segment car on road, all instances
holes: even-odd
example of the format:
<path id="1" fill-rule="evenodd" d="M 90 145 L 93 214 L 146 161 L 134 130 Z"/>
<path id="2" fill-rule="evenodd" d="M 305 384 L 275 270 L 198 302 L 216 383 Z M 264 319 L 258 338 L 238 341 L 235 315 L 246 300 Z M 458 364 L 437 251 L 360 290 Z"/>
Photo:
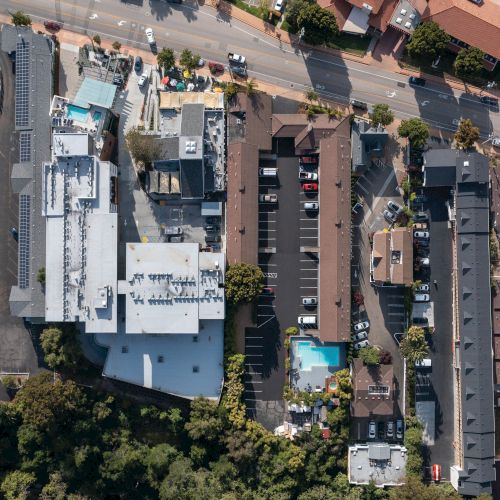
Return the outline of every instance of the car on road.
<path id="1" fill-rule="evenodd" d="M 414 302 L 429 302 L 430 300 L 430 296 L 429 294 L 425 294 L 417 293 L 414 297 Z"/>
<path id="2" fill-rule="evenodd" d="M 304 205 L 304 209 L 307 210 L 318 210 L 319 208 L 319 202 L 305 202 Z"/>
<path id="3" fill-rule="evenodd" d="M 398 215 L 403 211 L 403 207 L 398 204 L 392 200 L 389 200 L 387 204 L 387 208 L 392 212 Z"/>
<path id="4" fill-rule="evenodd" d="M 205 219 L 207 224 L 219 224 L 220 222 L 220 217 L 218 216 L 207 216 Z"/>
<path id="5" fill-rule="evenodd" d="M 365 331 L 360 331 L 362 332 L 356 333 L 351 335 L 351 341 L 355 342 L 367 339 L 368 335 L 369 334 Z"/>
<path id="6" fill-rule="evenodd" d="M 494 138 L 491 142 L 491 144 L 495 147 L 499 147 L 500 149 L 500 138 Z"/>
<path id="7" fill-rule="evenodd" d="M 138 81 L 138 85 L 139 87 L 143 87 L 148 79 L 148 74 L 147 72 L 143 72 Z"/>
<path id="8" fill-rule="evenodd" d="M 274 293 L 274 289 L 271 287 L 264 287 L 261 292 L 261 294 L 266 295 L 272 295 Z"/>
<path id="9" fill-rule="evenodd" d="M 394 213 L 387 209 L 386 208 L 383 212 L 383 217 L 384 215 L 385 220 L 391 224 L 395 223 L 398 217 L 397 214 Z"/>
<path id="10" fill-rule="evenodd" d="M 428 215 L 424 212 L 415 212 L 413 216 L 413 221 L 416 222 L 424 222 L 428 221 Z"/>
<path id="11" fill-rule="evenodd" d="M 278 200 L 277 194 L 273 194 L 275 193 L 271 194 L 260 194 L 259 197 L 259 201 L 263 203 L 276 203 Z"/>
<path id="12" fill-rule="evenodd" d="M 149 45 L 155 45 L 156 43 L 155 37 L 152 28 L 146 28 L 145 32 Z"/>
<path id="13" fill-rule="evenodd" d="M 421 86 L 421 87 L 425 86 L 426 82 L 427 81 L 423 78 L 418 77 L 410 76 L 408 80 L 409 84 L 415 86 Z"/>
<path id="14" fill-rule="evenodd" d="M 429 239 L 430 235 L 428 231 L 414 231 L 414 237 L 418 239 Z"/>
<path id="15" fill-rule="evenodd" d="M 318 302 L 317 297 L 304 297 L 302 300 L 302 304 L 305 306 L 312 306 L 317 305 Z"/>
<path id="16" fill-rule="evenodd" d="M 423 283 L 421 284 L 415 288 L 415 291 L 418 292 L 428 292 L 430 291 L 430 287 L 428 283 Z"/>
<path id="17" fill-rule="evenodd" d="M 369 321 L 362 321 L 364 322 L 360 322 L 354 325 L 353 328 L 355 332 L 359 332 L 365 330 L 369 328 Z"/>
<path id="18" fill-rule="evenodd" d="M 299 174 L 299 180 L 304 181 L 317 181 L 318 177 L 318 174 L 314 172 L 310 172 L 300 171 Z"/>
<path id="19" fill-rule="evenodd" d="M 138 74 L 142 68 L 143 62 L 141 57 L 140 56 L 136 56 L 134 62 L 134 69 Z"/>
<path id="20" fill-rule="evenodd" d="M 430 265 L 430 261 L 429 257 L 417 257 L 417 259 L 416 260 L 419 265 L 423 267 L 429 267 Z"/>
<path id="21" fill-rule="evenodd" d="M 318 189 L 318 184 L 314 182 L 312 183 L 307 183 L 303 184 L 303 190 L 306 191 L 317 191 Z"/>
<path id="22" fill-rule="evenodd" d="M 396 423 L 396 438 L 398 439 L 402 439 L 403 437 L 403 421 L 400 419 L 398 419 Z"/>
<path id="23" fill-rule="evenodd" d="M 488 96 L 481 96 L 480 101 L 482 101 L 480 102 L 489 106 L 498 107 L 499 103 L 499 100 L 496 98 Z"/>
<path id="24" fill-rule="evenodd" d="M 13 238 L 17 241 L 18 241 L 18 231 L 15 227 L 11 227 L 10 230 L 10 232 Z"/>
<path id="25" fill-rule="evenodd" d="M 393 438 L 394 434 L 394 422 L 391 420 L 387 422 L 387 427 L 386 434 L 388 438 Z"/>
<path id="26" fill-rule="evenodd" d="M 60 30 L 61 29 L 61 25 L 59 23 L 52 21 L 44 21 L 44 26 L 47 30 L 56 32 Z"/>
<path id="27" fill-rule="evenodd" d="M 357 109 L 367 110 L 368 108 L 368 107 L 367 103 L 356 99 L 350 99 L 350 103 L 353 108 L 359 108 Z"/>
<path id="28" fill-rule="evenodd" d="M 369 345 L 369 341 L 367 340 L 363 340 L 354 344 L 354 348 L 356 351 L 361 349 L 364 347 L 370 346 Z"/>
<path id="29" fill-rule="evenodd" d="M 375 420 L 374 422 L 373 420 L 369 422 L 368 432 L 368 436 L 370 439 L 374 439 L 376 436 L 376 427 Z"/>

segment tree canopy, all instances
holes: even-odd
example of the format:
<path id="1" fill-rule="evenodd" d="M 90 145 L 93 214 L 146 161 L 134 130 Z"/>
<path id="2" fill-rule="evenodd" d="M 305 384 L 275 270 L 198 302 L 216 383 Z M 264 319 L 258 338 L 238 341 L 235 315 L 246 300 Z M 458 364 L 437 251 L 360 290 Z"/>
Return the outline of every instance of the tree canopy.
<path id="1" fill-rule="evenodd" d="M 336 19 L 333 13 L 321 7 L 316 3 L 305 3 L 299 13 L 297 19 L 298 28 L 304 30 L 303 40 L 308 43 L 315 45 L 325 44 L 332 36 L 336 36 L 339 32 Z"/>
<path id="2" fill-rule="evenodd" d="M 412 118 L 407 120 L 403 120 L 398 128 L 398 133 L 400 137 L 404 137 L 408 139 L 412 145 L 416 147 L 423 146 L 426 142 L 430 135 L 429 128 L 428 124 L 419 118 Z"/>
<path id="3" fill-rule="evenodd" d="M 416 58 L 433 60 L 445 50 L 451 39 L 451 37 L 436 23 L 431 21 L 420 24 L 413 33 L 410 40 L 406 46 L 406 49 L 411 56 Z"/>
<path id="4" fill-rule="evenodd" d="M 225 291 L 227 300 L 231 303 L 235 304 L 252 302 L 260 293 L 262 289 L 264 281 L 264 275 L 259 266 L 243 263 L 236 263 L 228 267 L 225 278 Z"/>
<path id="5" fill-rule="evenodd" d="M 32 22 L 30 17 L 20 10 L 19 10 L 12 14 L 11 15 L 11 19 L 12 23 L 16 26 L 31 26 Z"/>
<path id="6" fill-rule="evenodd" d="M 148 165 L 160 158 L 160 146 L 158 141 L 151 135 L 141 133 L 138 129 L 132 127 L 126 134 L 126 144 L 129 152 L 136 162 Z"/>
<path id="7" fill-rule="evenodd" d="M 480 49 L 473 47 L 468 47 L 470 48 L 460 50 L 454 62 L 454 70 L 456 75 L 461 78 L 464 78 L 472 76 L 480 72 L 483 68 L 483 63 L 484 53 Z"/>
<path id="8" fill-rule="evenodd" d="M 375 104 L 372 109 L 372 111 L 369 115 L 373 126 L 379 126 L 377 125 L 387 126 L 391 124 L 394 120 L 394 115 L 393 113 L 387 104 Z"/>
<path id="9" fill-rule="evenodd" d="M 473 148 L 476 142 L 480 137 L 480 132 L 478 127 L 475 127 L 470 119 L 461 119 L 454 137 L 455 138 L 456 144 L 459 149 L 468 150 Z"/>
<path id="10" fill-rule="evenodd" d="M 169 69 L 175 66 L 175 61 L 176 63 L 174 51 L 170 48 L 164 48 L 157 54 L 157 61 L 158 65 L 166 69 Z"/>
<path id="11" fill-rule="evenodd" d="M 380 351 L 373 346 L 367 346 L 360 349 L 358 356 L 363 361 L 365 365 L 370 366 L 375 366 L 380 364 Z"/>
<path id="12" fill-rule="evenodd" d="M 180 57 L 179 61 L 182 67 L 187 68 L 185 69 L 191 70 L 197 67 L 200 56 L 192 53 L 189 49 L 184 49 L 181 54 Z"/>
<path id="13" fill-rule="evenodd" d="M 50 368 L 54 369 L 58 369 L 62 367 L 71 368 L 76 367 L 81 358 L 80 344 L 77 338 L 77 332 L 73 325 L 63 325 L 62 328 L 54 327 L 49 327 L 44 329 L 40 337 L 41 345 L 45 355 L 45 361 Z"/>
<path id="14" fill-rule="evenodd" d="M 425 332 L 423 328 L 413 325 L 408 330 L 401 342 L 400 347 L 402 355 L 411 363 L 413 364 L 422 360 L 428 356 L 428 345 L 425 336 Z"/>

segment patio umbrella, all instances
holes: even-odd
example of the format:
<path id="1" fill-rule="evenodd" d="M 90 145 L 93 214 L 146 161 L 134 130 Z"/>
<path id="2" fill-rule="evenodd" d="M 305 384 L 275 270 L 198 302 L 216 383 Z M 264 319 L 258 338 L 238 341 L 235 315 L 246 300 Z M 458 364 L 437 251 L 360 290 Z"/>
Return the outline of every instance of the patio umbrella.
<path id="1" fill-rule="evenodd" d="M 177 80 L 172 78 L 170 81 L 170 86 L 171 86 L 175 87 L 177 84 L 178 83 Z"/>
<path id="2" fill-rule="evenodd" d="M 185 90 L 185 86 L 183 82 L 178 82 L 176 86 L 176 89 L 179 91 L 183 91 Z"/>
<path id="3" fill-rule="evenodd" d="M 191 72 L 187 69 L 186 68 L 183 72 L 183 77 L 187 79 L 189 79 L 191 76 Z"/>
<path id="4" fill-rule="evenodd" d="M 170 80 L 171 79 L 167 76 L 166 76 L 161 79 L 161 84 L 164 85 L 168 85 L 168 84 Z"/>

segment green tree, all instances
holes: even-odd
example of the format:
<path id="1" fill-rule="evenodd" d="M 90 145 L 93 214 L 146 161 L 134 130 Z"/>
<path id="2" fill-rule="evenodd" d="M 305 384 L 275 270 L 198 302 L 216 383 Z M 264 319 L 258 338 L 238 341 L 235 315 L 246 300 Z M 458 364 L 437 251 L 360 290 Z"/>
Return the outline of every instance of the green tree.
<path id="1" fill-rule="evenodd" d="M 419 118 L 412 118 L 407 120 L 402 120 L 402 121 L 398 128 L 398 133 L 400 137 L 404 137 L 408 139 L 412 145 L 416 147 L 423 146 L 426 142 L 429 137 L 429 125 Z"/>
<path id="2" fill-rule="evenodd" d="M 230 265 L 225 276 L 225 291 L 228 302 L 235 304 L 251 302 L 256 299 L 262 290 L 264 282 L 264 275 L 260 267 L 251 264 L 241 263 Z"/>
<path id="3" fill-rule="evenodd" d="M 351 400 L 352 396 L 352 383 L 350 374 L 349 369 L 345 368 L 336 372 L 335 377 L 337 385 L 337 394 L 339 398 L 342 402 L 347 402 Z"/>
<path id="4" fill-rule="evenodd" d="M 289 326 L 291 327 L 286 328 L 285 333 L 287 336 L 291 336 L 296 335 L 300 332 L 299 331 L 298 327 L 294 326 Z"/>
<path id="5" fill-rule="evenodd" d="M 454 70 L 456 75 L 463 79 L 478 74 L 483 68 L 483 63 L 484 53 L 479 49 L 474 47 L 470 47 L 466 49 L 461 49 L 456 58 L 454 64 Z"/>
<path id="6" fill-rule="evenodd" d="M 182 457 L 171 464 L 169 471 L 162 484 L 159 491 L 159 496 L 161 500 L 189 500 L 195 498 L 211 498 L 206 494 L 207 484 L 207 473 L 202 469 L 196 472 L 193 469 L 192 462 L 187 458 Z"/>
<path id="7" fill-rule="evenodd" d="M 162 481 L 167 474 L 170 466 L 173 462 L 183 455 L 174 447 L 166 443 L 160 443 L 150 449 L 145 457 L 144 462 L 146 466 L 146 473 L 149 482 L 154 488 L 159 489 Z"/>
<path id="8" fill-rule="evenodd" d="M 43 330 L 40 337 L 41 345 L 45 355 L 44 359 L 48 366 L 53 369 L 57 369 L 65 367 L 68 368 L 75 367 L 81 359 L 81 354 L 80 345 L 76 335 L 76 330 L 73 326 L 65 325 L 63 330 L 56 327 L 50 327 Z"/>
<path id="9" fill-rule="evenodd" d="M 446 32 L 442 30 L 438 24 L 434 22 L 426 22 L 419 25 L 412 34 L 410 42 L 406 46 L 408 53 L 413 57 L 420 59 L 426 59 L 430 61 L 434 60 L 438 55 L 442 54 L 450 42 L 451 38 Z"/>
<path id="10" fill-rule="evenodd" d="M 286 19 L 289 26 L 289 32 L 293 34 L 297 33 L 300 29 L 298 22 L 298 17 L 300 13 L 308 4 L 312 4 L 314 0 L 291 0 L 287 3 L 286 14 Z"/>
<path id="11" fill-rule="evenodd" d="M 225 90 L 225 95 L 226 99 L 230 102 L 237 94 L 239 89 L 238 85 L 232 82 L 230 82 L 226 85 Z"/>
<path id="12" fill-rule="evenodd" d="M 394 120 L 394 115 L 387 104 L 375 104 L 372 109 L 372 111 L 369 115 L 373 126 L 379 126 L 377 125 L 387 126 L 391 124 Z"/>
<path id="13" fill-rule="evenodd" d="M 423 328 L 413 325 L 408 330 L 401 342 L 400 347 L 402 355 L 412 364 L 422 361 L 428 354 L 428 346 L 425 337 L 425 333 Z"/>
<path id="14" fill-rule="evenodd" d="M 167 70 L 175 66 L 175 61 L 176 63 L 174 51 L 170 48 L 164 48 L 157 54 L 157 62 L 159 66 Z"/>
<path id="15" fill-rule="evenodd" d="M 92 42 L 99 46 L 101 45 L 101 37 L 97 34 L 92 37 Z"/>
<path id="16" fill-rule="evenodd" d="M 358 355 L 365 365 L 370 366 L 375 366 L 380 364 L 380 354 L 379 350 L 372 346 L 369 346 L 361 348 Z"/>
<path id="17" fill-rule="evenodd" d="M 40 500 L 66 500 L 68 497 L 67 491 L 69 486 L 64 482 L 62 475 L 60 471 L 56 471 L 51 473 L 49 477 L 49 481 L 43 488 L 40 495 Z"/>
<path id="18" fill-rule="evenodd" d="M 199 56 L 194 54 L 188 49 L 184 49 L 181 54 L 180 57 L 179 61 L 182 67 L 189 70 L 193 70 L 197 65 L 200 58 Z"/>
<path id="19" fill-rule="evenodd" d="M 303 40 L 313 45 L 320 45 L 325 43 L 333 37 L 337 36 L 339 32 L 335 16 L 332 12 L 322 8 L 316 3 L 304 3 L 297 17 L 297 23 L 299 28 L 304 30 Z"/>
<path id="20" fill-rule="evenodd" d="M 44 285 L 46 281 L 46 274 L 45 267 L 43 267 L 38 270 L 36 279 L 40 284 Z"/>
<path id="21" fill-rule="evenodd" d="M 215 402 L 202 398 L 196 398 L 191 403 L 190 420 L 185 424 L 185 428 L 190 438 L 194 441 L 204 441 L 208 443 L 215 443 L 224 436 L 222 436 L 225 426 L 225 420 L 221 410 Z"/>
<path id="22" fill-rule="evenodd" d="M 480 136 L 480 132 L 478 127 L 475 127 L 470 119 L 461 119 L 454 137 L 458 148 L 464 150 L 468 150 L 473 148 L 475 143 L 479 140 Z"/>
<path id="23" fill-rule="evenodd" d="M 252 96 L 256 94 L 257 90 L 257 84 L 254 78 L 250 78 L 252 79 L 247 80 L 245 84 L 245 91 L 248 96 Z"/>
<path id="24" fill-rule="evenodd" d="M 144 164 L 145 166 L 149 165 L 154 161 L 159 159 L 161 155 L 160 143 L 151 135 L 141 133 L 140 131 L 135 128 L 131 128 L 125 136 L 127 148 L 129 152 L 135 161 L 135 162 Z"/>
<path id="25" fill-rule="evenodd" d="M 7 473 L 0 486 L 0 490 L 4 495 L 6 500 L 23 500 L 28 498 L 29 491 L 36 481 L 35 475 L 31 473 L 16 470 Z"/>
<path id="26" fill-rule="evenodd" d="M 173 434 L 177 434 L 184 420 L 180 409 L 178 408 L 171 408 L 167 413 L 167 421 L 168 419 L 170 429 Z"/>
<path id="27" fill-rule="evenodd" d="M 244 364 L 245 360 L 245 356 L 241 354 L 236 354 L 229 357 L 227 361 L 223 403 L 228 413 L 228 420 L 230 424 L 237 428 L 243 428 L 246 420 L 246 407 L 243 401 L 244 386 L 243 379 L 245 368 Z"/>
<path id="28" fill-rule="evenodd" d="M 11 21 L 13 25 L 18 26 L 31 26 L 32 22 L 30 17 L 20 10 L 19 10 L 12 14 L 11 15 Z"/>
<path id="29" fill-rule="evenodd" d="M 114 43 L 113 41 L 112 47 L 115 51 L 119 52 L 121 48 L 121 46 L 122 46 L 120 42 L 116 41 Z"/>
<path id="30" fill-rule="evenodd" d="M 312 103 L 313 102 L 318 100 L 318 93 L 312 89 L 310 89 L 305 92 L 305 96 L 308 101 Z"/>

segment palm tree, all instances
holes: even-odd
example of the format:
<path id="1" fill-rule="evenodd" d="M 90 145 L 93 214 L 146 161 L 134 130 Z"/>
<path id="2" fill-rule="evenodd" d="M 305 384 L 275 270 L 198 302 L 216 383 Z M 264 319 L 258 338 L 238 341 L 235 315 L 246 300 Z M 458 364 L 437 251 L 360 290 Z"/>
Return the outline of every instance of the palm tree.
<path id="1" fill-rule="evenodd" d="M 306 99 L 310 102 L 317 101 L 318 99 L 318 94 L 313 89 L 309 89 L 305 94 Z"/>
<path id="2" fill-rule="evenodd" d="M 252 96 L 256 94 L 257 88 L 257 84 L 254 78 L 252 78 L 246 82 L 245 89 L 247 96 Z"/>

